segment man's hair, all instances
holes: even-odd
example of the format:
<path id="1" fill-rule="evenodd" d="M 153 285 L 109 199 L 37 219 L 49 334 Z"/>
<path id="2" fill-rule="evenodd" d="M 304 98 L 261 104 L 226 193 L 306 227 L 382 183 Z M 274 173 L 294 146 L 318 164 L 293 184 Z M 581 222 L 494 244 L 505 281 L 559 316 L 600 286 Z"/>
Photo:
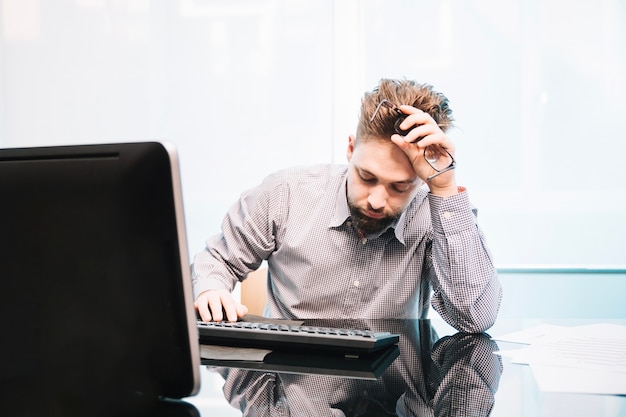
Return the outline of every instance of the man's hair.
<path id="1" fill-rule="evenodd" d="M 434 91 L 432 86 L 427 84 L 420 84 L 414 81 L 408 80 L 382 79 L 372 91 L 365 94 L 362 100 L 361 111 L 357 128 L 357 140 L 367 140 L 367 138 L 388 138 L 395 133 L 394 123 L 398 116 L 395 111 L 384 106 L 380 107 L 374 119 L 370 122 L 371 118 L 380 102 L 384 99 L 398 106 L 405 105 L 410 105 L 429 114 L 445 133 L 452 126 L 453 118 L 448 99 L 441 93 Z"/>

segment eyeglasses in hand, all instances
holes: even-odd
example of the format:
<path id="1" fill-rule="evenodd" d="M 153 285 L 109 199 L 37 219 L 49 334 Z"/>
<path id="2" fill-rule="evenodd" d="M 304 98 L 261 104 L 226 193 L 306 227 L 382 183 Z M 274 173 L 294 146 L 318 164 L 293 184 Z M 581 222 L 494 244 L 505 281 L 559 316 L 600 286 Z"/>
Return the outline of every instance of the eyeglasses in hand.
<path id="1" fill-rule="evenodd" d="M 454 158 L 443 146 L 437 145 L 428 145 L 424 151 L 424 157 L 427 163 L 437 172 L 426 179 L 429 181 L 442 174 L 456 168 L 456 162 Z M 398 114 L 394 123 L 394 128 L 397 133 L 402 136 L 406 136 L 413 128 L 413 127 L 407 130 L 400 129 L 400 125 L 408 115 L 402 112 L 397 106 L 386 99 L 383 99 L 378 105 L 370 119 L 370 123 L 372 122 L 382 106 L 387 107 Z M 419 137 L 415 142 L 419 141 L 423 138 Z"/>

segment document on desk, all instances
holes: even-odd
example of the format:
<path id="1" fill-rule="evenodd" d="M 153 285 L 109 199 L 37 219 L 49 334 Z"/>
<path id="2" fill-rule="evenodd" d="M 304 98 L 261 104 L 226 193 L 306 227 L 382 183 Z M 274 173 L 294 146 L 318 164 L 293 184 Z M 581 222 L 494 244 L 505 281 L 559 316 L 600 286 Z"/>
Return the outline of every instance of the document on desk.
<path id="1" fill-rule="evenodd" d="M 529 365 L 539 386 L 543 391 L 575 393 L 626 395 L 626 326 L 602 323 L 598 324 L 571 327 L 544 325 L 494 338 L 498 341 L 525 344 L 524 348 L 517 350 L 506 350 L 497 353 L 501 355 L 510 357 L 513 363 Z"/>

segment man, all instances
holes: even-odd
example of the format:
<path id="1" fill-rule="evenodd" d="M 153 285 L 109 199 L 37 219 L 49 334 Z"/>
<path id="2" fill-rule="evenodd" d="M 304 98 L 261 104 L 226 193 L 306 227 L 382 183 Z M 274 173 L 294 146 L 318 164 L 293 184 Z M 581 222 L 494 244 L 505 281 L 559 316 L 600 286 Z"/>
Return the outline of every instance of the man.
<path id="1" fill-rule="evenodd" d="M 426 316 L 431 298 L 433 307 L 450 325 L 463 332 L 482 332 L 494 323 L 499 308 L 501 289 L 494 265 L 464 188 L 456 186 L 454 147 L 446 133 L 452 122 L 452 114 L 446 97 L 428 86 L 405 80 L 383 79 L 375 89 L 364 96 L 356 136 L 349 136 L 347 152 L 348 166 L 325 165 L 284 170 L 271 175 L 259 186 L 244 193 L 226 215 L 220 234 L 208 240 L 206 249 L 195 257 L 192 270 L 196 307 L 203 320 L 233 320 L 246 314 L 247 308 L 236 302 L 230 294 L 236 283 L 267 259 L 269 312 L 273 317 L 296 318 L 421 318 Z"/>

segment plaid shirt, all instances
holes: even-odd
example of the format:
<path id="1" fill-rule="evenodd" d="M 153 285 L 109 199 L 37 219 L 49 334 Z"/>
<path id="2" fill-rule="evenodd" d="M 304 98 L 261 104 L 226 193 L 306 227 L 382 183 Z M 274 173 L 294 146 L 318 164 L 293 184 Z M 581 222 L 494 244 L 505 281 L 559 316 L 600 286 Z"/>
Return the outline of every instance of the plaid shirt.
<path id="1" fill-rule="evenodd" d="M 427 316 L 429 302 L 448 323 L 460 331 L 481 332 L 490 327 L 497 317 L 501 295 L 501 287 L 487 246 L 465 191 L 445 199 L 431 194 L 425 188 L 421 189 L 397 222 L 376 235 L 361 237 L 352 225 L 346 195 L 347 167 L 340 165 L 320 165 L 311 167 L 282 170 L 267 177 L 260 186 L 244 192 L 238 202 L 231 207 L 224 220 L 221 233 L 209 239 L 206 248 L 193 259 L 192 274 L 195 295 L 210 289 L 233 289 L 236 283 L 267 259 L 269 278 L 268 298 L 271 317 L 298 318 L 423 318 Z"/>

